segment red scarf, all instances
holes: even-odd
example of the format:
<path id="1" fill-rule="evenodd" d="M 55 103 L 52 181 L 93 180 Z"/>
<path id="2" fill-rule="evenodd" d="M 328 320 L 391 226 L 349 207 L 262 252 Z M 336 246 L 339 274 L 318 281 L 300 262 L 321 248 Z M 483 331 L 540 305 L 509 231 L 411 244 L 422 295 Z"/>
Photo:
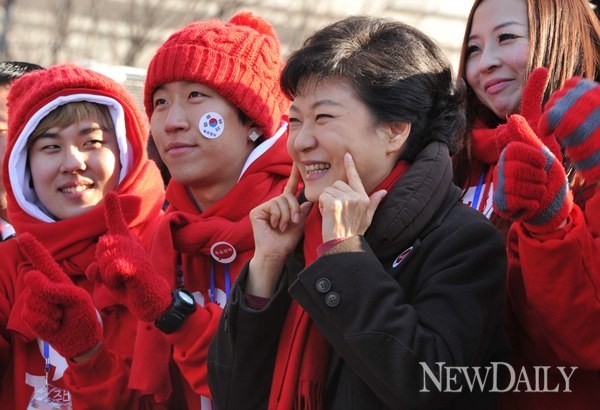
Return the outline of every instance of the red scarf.
<path id="1" fill-rule="evenodd" d="M 323 391 L 326 373 L 328 366 L 331 347 L 309 316 L 298 303 L 292 300 L 282 331 L 277 354 L 269 402 L 269 410 L 287 410 L 291 409 L 314 410 L 320 410 L 323 406 Z M 317 259 L 317 248 L 322 242 L 322 218 L 317 206 L 314 206 L 306 220 L 304 247 L 305 265 L 309 265 Z M 400 161 L 391 172 L 372 192 L 384 189 L 388 192 L 396 183 L 408 168 L 409 164 L 404 161 Z"/>
<path id="2" fill-rule="evenodd" d="M 254 242 L 249 213 L 256 206 L 282 193 L 291 170 L 292 162 L 287 152 L 285 137 L 281 137 L 273 146 L 253 162 L 236 185 L 220 200 L 204 212 L 199 211 L 186 187 L 171 180 L 167 192 L 167 199 L 170 205 L 165 216 L 153 234 L 150 254 L 157 271 L 165 274 L 168 281 L 176 287 L 176 263 L 180 254 L 185 278 L 184 286 L 191 291 L 201 291 L 204 295 L 210 286 L 211 246 L 217 242 L 227 242 L 235 248 L 238 257 L 229 265 L 232 283 L 253 253 Z M 171 346 L 162 333 L 144 323 L 139 323 L 136 344 L 129 386 L 147 393 L 154 392 L 157 402 L 163 402 L 169 398 L 172 389 L 168 368 L 171 355 Z M 217 316 L 208 328 L 199 331 L 216 332 Z"/>
<path id="3" fill-rule="evenodd" d="M 498 140 L 498 133 L 496 128 L 486 128 L 482 127 L 476 123 L 474 128 L 471 131 L 471 143 L 472 157 L 477 160 L 489 165 L 494 165 L 498 162 L 501 150 Z"/>

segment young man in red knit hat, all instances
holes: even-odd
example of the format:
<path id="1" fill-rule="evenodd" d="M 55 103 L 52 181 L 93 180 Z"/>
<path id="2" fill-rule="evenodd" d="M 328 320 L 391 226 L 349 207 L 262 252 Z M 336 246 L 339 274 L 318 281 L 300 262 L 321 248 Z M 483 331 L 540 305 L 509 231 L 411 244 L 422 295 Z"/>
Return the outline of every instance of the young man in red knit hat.
<path id="1" fill-rule="evenodd" d="M 3 169 L 9 215 L 18 238 L 0 243 L 0 402 L 3 408 L 21 409 L 30 408 L 140 408 L 139 393 L 126 388 L 138 321 L 125 306 L 107 292 L 105 287 L 89 280 L 85 272 L 95 266 L 98 238 L 106 232 L 105 213 L 106 198 L 111 197 L 110 206 L 120 203 L 127 211 L 121 223 L 135 235 L 142 235 L 158 222 L 164 200 L 164 190 L 159 171 L 146 155 L 147 125 L 133 98 L 125 88 L 101 74 L 71 65 L 60 65 L 26 74 L 14 82 L 8 97 L 9 117 L 7 154 Z"/>
<path id="2" fill-rule="evenodd" d="M 181 392 L 188 408 L 211 408 L 206 362 L 208 346 L 214 334 L 231 286 L 242 267 L 254 252 L 254 243 L 249 215 L 250 210 L 282 192 L 291 169 L 291 161 L 286 150 L 288 100 L 280 90 L 279 79 L 281 68 L 280 46 L 273 29 L 266 21 L 250 13 L 239 13 L 226 22 L 214 20 L 193 23 L 175 33 L 158 49 L 149 66 L 145 87 L 144 103 L 158 151 L 172 177 L 167 189 L 168 208 L 165 217 L 154 233 L 148 259 L 135 239 L 124 234 L 117 228 L 101 242 L 111 253 L 121 251 L 121 259 L 130 259 L 127 267 L 107 257 L 100 261 L 99 278 L 116 294 L 126 294 L 140 321 L 130 387 L 153 395 L 158 402 L 183 407 L 182 399 L 175 394 Z M 150 287 L 158 297 L 138 303 Z M 147 279 L 155 277 L 157 271 L 162 275 L 163 281 L 149 284 Z M 169 373 L 169 361 L 174 361 L 179 371 Z M 164 311 L 158 316 L 150 311 Z"/>

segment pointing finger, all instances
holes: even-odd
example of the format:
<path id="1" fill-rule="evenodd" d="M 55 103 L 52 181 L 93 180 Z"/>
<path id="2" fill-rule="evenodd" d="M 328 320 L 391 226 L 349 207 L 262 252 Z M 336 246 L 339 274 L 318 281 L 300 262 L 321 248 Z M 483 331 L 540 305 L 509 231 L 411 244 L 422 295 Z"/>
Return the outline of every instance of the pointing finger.
<path id="1" fill-rule="evenodd" d="M 123 215 L 117 193 L 110 192 L 106 194 L 104 201 L 105 203 L 105 219 L 107 228 L 110 233 L 117 234 L 125 234 L 129 232 L 129 229 Z"/>
<path id="2" fill-rule="evenodd" d="M 346 153 L 344 157 L 344 165 L 346 170 L 346 174 L 348 179 L 348 184 L 354 191 L 359 192 L 365 192 L 364 186 L 358 173 L 352 156 L 350 153 Z"/>
<path id="3" fill-rule="evenodd" d="M 292 170 L 289 178 L 284 189 L 283 193 L 290 193 L 293 195 L 295 195 L 298 189 L 298 187 L 301 181 L 300 171 L 295 162 L 294 162 L 292 166 Z"/>
<path id="4" fill-rule="evenodd" d="M 541 115 L 542 111 L 542 105 L 544 93 L 549 77 L 549 73 L 547 69 L 543 67 L 537 67 L 531 74 L 524 88 L 521 106 L 521 115 L 527 119 L 531 123 L 537 123 L 537 121 Z"/>
<path id="5" fill-rule="evenodd" d="M 17 237 L 19 247 L 36 269 L 43 272 L 51 281 L 59 283 L 70 283 L 71 281 L 67 275 L 62 270 L 56 262 L 45 246 L 40 243 L 31 233 L 25 232 Z"/>

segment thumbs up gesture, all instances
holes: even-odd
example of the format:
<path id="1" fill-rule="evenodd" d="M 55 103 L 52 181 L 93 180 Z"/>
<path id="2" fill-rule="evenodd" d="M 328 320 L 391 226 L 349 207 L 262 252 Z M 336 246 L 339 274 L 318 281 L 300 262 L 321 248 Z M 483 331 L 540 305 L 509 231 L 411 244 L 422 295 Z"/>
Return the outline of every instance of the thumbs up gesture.
<path id="1" fill-rule="evenodd" d="M 511 136 L 511 141 L 502 152 L 495 172 L 493 205 L 496 213 L 508 219 L 522 222 L 530 232 L 540 233 L 549 232 L 558 228 L 566 220 L 573 206 L 572 194 L 569 189 L 567 178 L 562 164 L 551 151 L 538 137 L 525 119 L 519 115 L 511 115 L 507 123 L 507 131 Z"/>

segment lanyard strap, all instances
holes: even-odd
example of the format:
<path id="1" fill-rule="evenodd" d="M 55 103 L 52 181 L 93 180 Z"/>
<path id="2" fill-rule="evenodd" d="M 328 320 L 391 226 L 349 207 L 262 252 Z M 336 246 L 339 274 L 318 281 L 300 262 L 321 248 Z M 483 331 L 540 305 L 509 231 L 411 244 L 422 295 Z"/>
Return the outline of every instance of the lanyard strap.
<path id="1" fill-rule="evenodd" d="M 474 196 L 471 206 L 472 208 L 477 210 L 478 208 L 479 203 L 482 189 L 485 177 L 487 170 L 487 165 L 486 163 L 483 167 L 482 172 L 477 185 Z"/>
<path id="2" fill-rule="evenodd" d="M 45 341 L 43 343 L 43 354 L 45 361 L 45 365 L 44 369 L 45 375 L 45 386 L 48 387 L 48 383 L 50 367 L 49 343 Z"/>
<path id="3" fill-rule="evenodd" d="M 210 299 L 213 303 L 216 302 L 215 285 L 215 261 L 211 257 L 210 264 L 210 291 L 209 295 Z M 225 266 L 224 278 L 225 284 L 225 294 L 227 299 L 230 292 L 231 284 L 231 279 L 229 263 L 226 263 Z"/>

